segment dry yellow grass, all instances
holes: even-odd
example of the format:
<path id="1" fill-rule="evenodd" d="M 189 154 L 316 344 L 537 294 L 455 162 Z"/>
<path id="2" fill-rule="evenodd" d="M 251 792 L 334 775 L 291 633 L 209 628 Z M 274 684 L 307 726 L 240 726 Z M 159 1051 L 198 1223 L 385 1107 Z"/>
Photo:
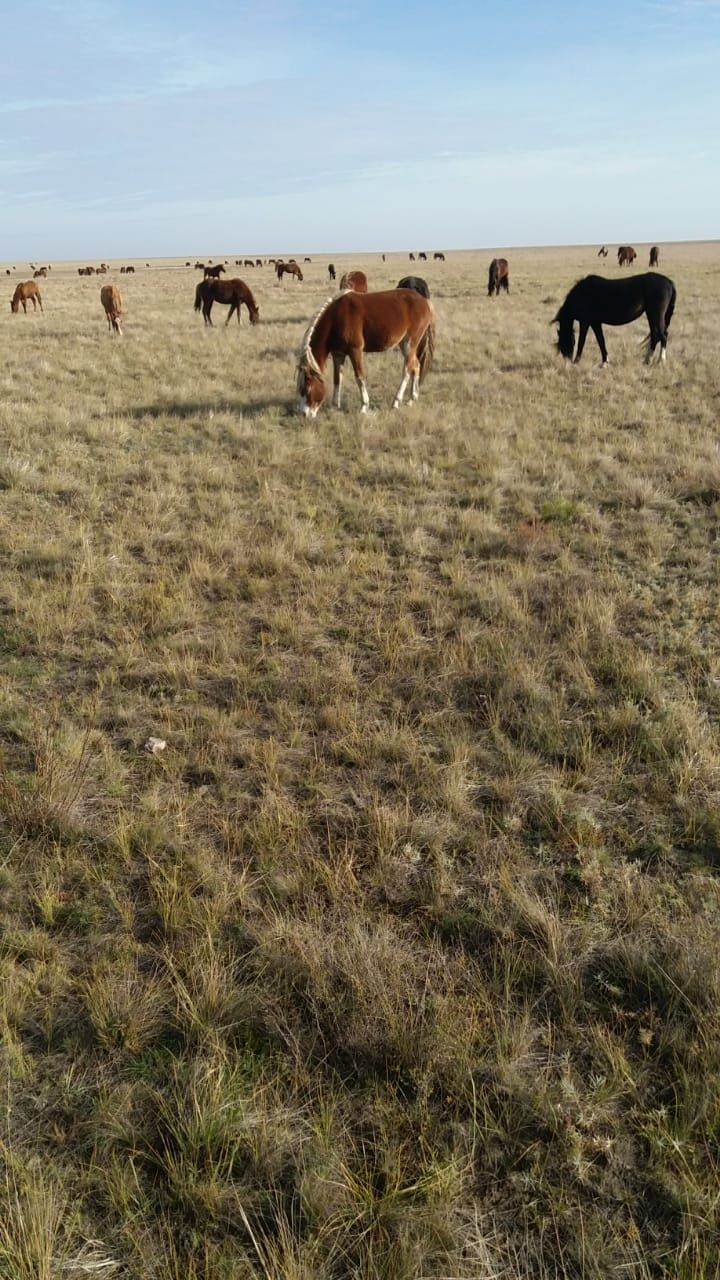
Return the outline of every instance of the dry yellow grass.
<path id="1" fill-rule="evenodd" d="M 338 273 L 357 265 L 380 288 L 414 269 L 430 281 L 438 317 L 438 360 L 414 409 L 390 410 L 401 367 L 396 353 L 367 360 L 374 414 L 363 419 L 352 385 L 342 414 L 326 409 L 311 424 L 293 415 L 294 355 L 307 319 L 327 295 L 326 258 L 314 260 L 302 285 L 234 267 L 256 292 L 262 324 L 206 330 L 192 307 L 198 273 L 168 262 L 123 278 L 124 338 L 109 336 L 96 281 L 55 267 L 43 287 L 44 316 L 0 314 L 3 348 L 0 478 L 0 743 L 2 1126 L 0 1133 L 0 1274 L 12 1278 L 92 1273 L 169 1280 L 497 1277 L 717 1277 L 720 863 L 718 589 L 718 245 L 663 247 L 661 267 L 679 286 L 666 369 L 643 367 L 644 323 L 607 333 L 612 367 L 602 373 L 593 342 L 576 369 L 556 359 L 550 320 L 573 280 L 599 267 L 593 249 L 512 252 L 510 298 L 486 299 L 487 254 L 452 254 L 444 264 L 336 256 Z M 151 735 L 167 740 L 164 753 L 143 750 Z"/>

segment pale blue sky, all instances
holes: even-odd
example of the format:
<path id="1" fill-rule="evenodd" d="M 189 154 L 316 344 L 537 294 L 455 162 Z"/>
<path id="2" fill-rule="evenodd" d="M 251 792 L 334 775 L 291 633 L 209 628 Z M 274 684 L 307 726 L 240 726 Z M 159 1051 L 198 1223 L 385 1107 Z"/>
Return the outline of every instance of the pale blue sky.
<path id="1" fill-rule="evenodd" d="M 429 3 L 266 0 L 261 4 L 222 0 L 24 0 L 3 17 L 3 68 L 0 87 L 0 258 L 15 259 L 334 251 L 704 238 L 720 236 L 720 0 L 607 0 L 595 6 L 577 0 Z"/>

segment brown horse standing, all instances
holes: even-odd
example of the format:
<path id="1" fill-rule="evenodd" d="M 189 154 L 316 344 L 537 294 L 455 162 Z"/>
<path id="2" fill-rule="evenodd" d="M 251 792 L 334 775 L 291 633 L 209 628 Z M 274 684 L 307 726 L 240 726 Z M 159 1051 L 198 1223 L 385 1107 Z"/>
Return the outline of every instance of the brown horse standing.
<path id="1" fill-rule="evenodd" d="M 204 279 L 212 278 L 219 279 L 220 275 L 225 272 L 225 267 L 221 263 L 214 266 L 206 266 L 203 268 L 204 272 Z"/>
<path id="2" fill-rule="evenodd" d="M 334 282 L 336 279 L 336 270 L 334 264 L 328 264 L 328 272 L 329 280 Z"/>
<path id="3" fill-rule="evenodd" d="M 498 296 L 502 288 L 509 294 L 509 268 L 508 261 L 504 258 L 494 258 L 490 264 L 488 282 L 488 296 L 492 296 L 493 292 Z"/>
<path id="4" fill-rule="evenodd" d="M 383 292 L 360 294 L 350 291 L 330 300 L 314 318 L 305 333 L 298 366 L 297 386 L 299 411 L 314 419 L 327 394 L 323 373 L 328 357 L 332 357 L 334 369 L 334 405 L 339 408 L 341 404 L 343 366 L 346 358 L 350 358 L 362 399 L 362 412 L 368 412 L 370 402 L 365 380 L 364 357 L 365 352 L 381 352 L 400 345 L 404 358 L 403 377 L 393 403 L 394 408 L 401 406 L 408 382 L 412 380 L 411 401 L 418 399 L 419 386 L 431 365 L 435 339 L 434 313 L 431 302 L 411 290 L 391 290 Z"/>
<path id="5" fill-rule="evenodd" d="M 608 250 L 604 244 L 598 251 L 597 256 L 605 258 L 608 256 Z"/>
<path id="6" fill-rule="evenodd" d="M 445 254 L 441 252 L 435 252 L 433 255 L 433 261 L 440 261 L 445 262 Z"/>
<path id="7" fill-rule="evenodd" d="M 299 282 L 303 282 L 303 275 L 301 267 L 293 260 L 287 263 L 279 262 L 276 269 L 278 280 L 281 280 L 284 274 L 288 274 L 294 276 Z"/>
<path id="8" fill-rule="evenodd" d="M 649 259 L 649 267 L 659 267 L 659 249 L 657 245 L 650 248 Z"/>
<path id="9" fill-rule="evenodd" d="M 39 287 L 33 280 L 17 284 L 16 288 L 10 304 L 13 315 L 18 312 L 21 303 L 25 314 L 27 311 L 27 300 L 32 301 L 34 312 L 39 304 L 41 312 L 43 311 L 42 301 Z"/>
<path id="10" fill-rule="evenodd" d="M 367 294 L 368 290 L 368 282 L 365 273 L 359 270 L 354 270 L 344 274 L 340 281 L 339 288 L 342 290 L 352 290 L 357 293 Z"/>
<path id="11" fill-rule="evenodd" d="M 632 265 L 637 258 L 637 254 L 635 250 L 632 246 L 619 246 L 617 253 L 618 261 L 618 266 L 628 265 Z"/>
<path id="12" fill-rule="evenodd" d="M 123 307 L 122 295 L 118 287 L 112 284 L 107 284 L 102 286 L 100 293 L 101 302 L 107 317 L 109 329 L 122 336 L 122 330 L 120 324 Z"/>
<path id="13" fill-rule="evenodd" d="M 200 281 L 196 288 L 194 310 L 198 311 L 202 310 L 205 324 L 212 326 L 211 312 L 214 301 L 230 307 L 226 321 L 226 327 L 235 311 L 240 324 L 240 308 L 243 303 L 247 307 L 251 324 L 256 324 L 259 320 L 259 311 L 249 287 L 240 278 L 232 278 L 225 281 L 213 279 Z"/>

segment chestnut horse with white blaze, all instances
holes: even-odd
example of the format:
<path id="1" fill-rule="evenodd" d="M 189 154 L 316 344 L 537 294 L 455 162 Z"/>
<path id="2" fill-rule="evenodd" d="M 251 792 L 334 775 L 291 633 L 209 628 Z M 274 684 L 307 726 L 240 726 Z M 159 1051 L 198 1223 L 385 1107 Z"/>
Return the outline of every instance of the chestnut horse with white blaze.
<path id="1" fill-rule="evenodd" d="M 117 333 L 122 337 L 122 330 L 120 324 L 123 306 L 122 296 L 118 287 L 112 284 L 107 284 L 102 286 L 100 293 L 101 302 L 107 317 L 109 330 Z"/>
<path id="2" fill-rule="evenodd" d="M 432 304 L 416 292 L 409 290 L 391 290 L 365 294 L 349 291 L 329 300 L 311 322 L 304 336 L 297 373 L 298 409 L 306 416 L 314 418 L 327 395 L 324 372 L 328 358 L 332 356 L 334 371 L 334 406 L 341 407 L 343 365 L 346 358 L 350 359 L 362 399 L 362 413 L 368 412 L 370 402 L 365 380 L 364 355 L 400 347 L 404 356 L 403 377 L 393 403 L 394 408 L 401 406 L 408 382 L 412 381 L 411 402 L 417 400 L 420 385 L 431 366 L 435 342 L 435 324 Z"/>

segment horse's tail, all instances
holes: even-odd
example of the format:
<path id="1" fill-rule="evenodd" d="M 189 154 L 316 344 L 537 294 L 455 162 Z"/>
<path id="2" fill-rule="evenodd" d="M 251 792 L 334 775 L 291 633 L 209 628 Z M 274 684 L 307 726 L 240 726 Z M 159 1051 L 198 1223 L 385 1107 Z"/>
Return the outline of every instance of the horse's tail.
<path id="1" fill-rule="evenodd" d="M 417 354 L 419 362 L 419 382 L 423 382 L 432 365 L 435 351 L 435 341 L 436 333 L 434 315 L 431 310 L 431 317 L 430 322 L 418 345 Z"/>
<path id="2" fill-rule="evenodd" d="M 204 280 L 198 283 L 196 288 L 194 310 L 198 313 L 202 308 L 202 293 Z"/>
<path id="3" fill-rule="evenodd" d="M 670 280 L 671 288 L 671 293 L 669 302 L 665 314 L 665 330 L 668 330 L 675 308 L 677 296 L 677 292 L 675 284 Z"/>
<path id="4" fill-rule="evenodd" d="M 494 289 L 495 289 L 497 281 L 496 277 L 497 273 L 497 260 L 494 258 L 490 265 L 488 280 L 488 296 L 492 295 Z"/>

